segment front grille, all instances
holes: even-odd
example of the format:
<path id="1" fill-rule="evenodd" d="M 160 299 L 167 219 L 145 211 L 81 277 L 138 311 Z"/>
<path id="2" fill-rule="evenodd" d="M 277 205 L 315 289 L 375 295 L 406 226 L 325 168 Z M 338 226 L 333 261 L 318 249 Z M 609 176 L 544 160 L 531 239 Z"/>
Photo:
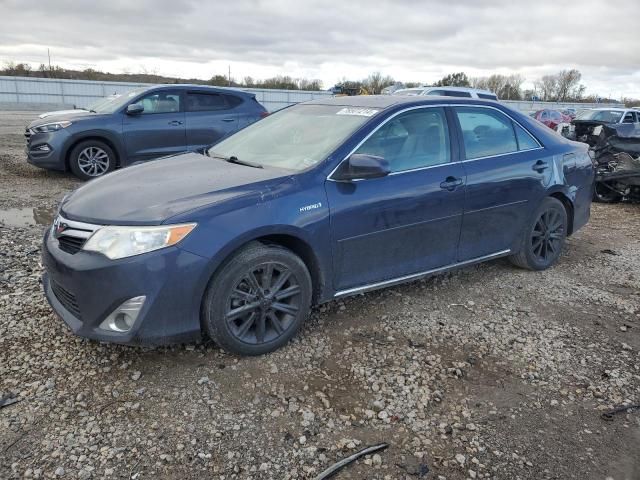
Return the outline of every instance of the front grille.
<path id="1" fill-rule="evenodd" d="M 31 136 L 32 135 L 32 131 L 27 127 L 25 130 L 25 131 L 24 135 L 26 139 L 27 145 L 29 145 Z"/>
<path id="2" fill-rule="evenodd" d="M 71 313 L 77 318 L 81 320 L 80 310 L 75 297 L 72 293 L 65 289 L 57 283 L 52 279 L 50 282 L 52 290 L 55 296 L 62 305 L 67 310 Z"/>
<path id="3" fill-rule="evenodd" d="M 86 241 L 86 239 L 77 237 L 67 236 L 62 236 L 58 238 L 59 246 L 60 250 L 70 254 L 74 254 L 78 252 L 82 247 Z"/>

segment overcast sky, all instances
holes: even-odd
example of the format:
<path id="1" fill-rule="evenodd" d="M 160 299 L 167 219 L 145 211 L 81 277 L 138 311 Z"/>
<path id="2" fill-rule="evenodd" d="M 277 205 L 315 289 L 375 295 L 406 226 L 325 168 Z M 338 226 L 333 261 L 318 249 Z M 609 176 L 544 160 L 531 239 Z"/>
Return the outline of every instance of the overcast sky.
<path id="1" fill-rule="evenodd" d="M 216 74 L 226 74 L 230 64 L 233 77 L 240 80 L 245 76 L 264 78 L 278 74 L 321 79 L 326 89 L 344 77 L 358 80 L 377 70 L 402 81 L 435 82 L 446 73 L 464 71 L 470 76 L 485 76 L 494 73 L 521 73 L 527 80 L 526 87 L 542 75 L 570 68 L 580 69 L 588 93 L 640 98 L 640 0 L 593 1 L 545 0 L 410 0 L 393 2 L 348 0 L 344 1 L 236 0 L 229 1 L 149 0 L 44 1 L 0 0 L 0 61 L 29 62 L 36 66 L 47 61 L 47 47 L 51 48 L 52 62 L 68 68 L 92 68 L 108 71 L 137 73 L 144 70 L 165 75 L 207 79 Z"/>

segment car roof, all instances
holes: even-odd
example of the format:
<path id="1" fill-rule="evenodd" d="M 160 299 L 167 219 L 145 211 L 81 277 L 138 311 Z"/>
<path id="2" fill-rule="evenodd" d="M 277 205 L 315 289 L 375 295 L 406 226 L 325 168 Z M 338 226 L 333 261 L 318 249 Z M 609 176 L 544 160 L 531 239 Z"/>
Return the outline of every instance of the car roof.
<path id="1" fill-rule="evenodd" d="M 395 106 L 405 104 L 425 105 L 426 104 L 461 104 L 495 105 L 499 102 L 489 100 L 461 97 L 423 96 L 405 96 L 383 95 L 359 95 L 357 96 L 326 97 L 313 100 L 303 103 L 306 105 L 328 105 L 386 109 Z"/>
<path id="2" fill-rule="evenodd" d="M 595 108 L 589 108 L 586 110 L 603 111 L 614 111 L 625 112 L 629 110 L 628 108 L 616 107 L 612 107 L 608 108 L 604 107 L 599 107 Z"/>
<path id="3" fill-rule="evenodd" d="M 160 84 L 151 86 L 146 90 L 156 90 L 176 88 L 194 91 L 204 91 L 214 93 L 230 93 L 248 97 L 255 97 L 255 94 L 231 87 L 221 87 L 197 84 Z"/>

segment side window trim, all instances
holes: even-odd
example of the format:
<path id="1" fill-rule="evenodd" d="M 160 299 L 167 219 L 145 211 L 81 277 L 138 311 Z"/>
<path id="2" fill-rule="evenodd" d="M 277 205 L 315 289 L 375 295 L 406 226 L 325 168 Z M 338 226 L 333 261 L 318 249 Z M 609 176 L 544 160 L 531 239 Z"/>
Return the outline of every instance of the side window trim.
<path id="1" fill-rule="evenodd" d="M 448 165 L 455 163 L 463 163 L 507 155 L 511 155 L 514 153 L 501 154 L 467 160 L 463 158 L 464 151 L 462 146 L 461 129 L 457 117 L 453 111 L 453 107 L 467 107 L 472 106 L 476 108 L 485 108 L 497 111 L 522 128 L 535 140 L 540 147 L 524 151 L 530 151 L 545 148 L 538 139 L 532 134 L 519 122 L 506 113 L 496 107 L 485 105 L 463 104 L 434 104 L 430 105 L 423 105 L 411 107 L 398 111 L 388 117 L 373 129 L 340 160 L 327 176 L 326 180 L 334 182 L 333 175 L 344 161 L 348 158 L 375 133 L 395 117 L 410 110 L 441 107 L 445 110 L 447 117 L 451 149 L 451 162 L 437 166 Z M 423 168 L 434 168 L 435 166 L 429 166 Z M 409 170 L 396 173 L 407 173 Z"/>

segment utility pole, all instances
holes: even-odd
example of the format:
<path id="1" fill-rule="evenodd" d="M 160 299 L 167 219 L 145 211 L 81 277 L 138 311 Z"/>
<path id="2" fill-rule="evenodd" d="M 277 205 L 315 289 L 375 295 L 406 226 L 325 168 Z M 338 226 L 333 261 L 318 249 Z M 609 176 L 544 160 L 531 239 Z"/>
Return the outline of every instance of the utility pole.
<path id="1" fill-rule="evenodd" d="M 50 75 L 50 77 L 52 72 L 51 63 L 50 50 L 51 49 L 47 48 L 48 58 L 48 62 Z"/>
<path id="2" fill-rule="evenodd" d="M 228 85 L 230 88 L 231 84 L 231 72 L 230 65 L 229 63 L 228 70 Z"/>

